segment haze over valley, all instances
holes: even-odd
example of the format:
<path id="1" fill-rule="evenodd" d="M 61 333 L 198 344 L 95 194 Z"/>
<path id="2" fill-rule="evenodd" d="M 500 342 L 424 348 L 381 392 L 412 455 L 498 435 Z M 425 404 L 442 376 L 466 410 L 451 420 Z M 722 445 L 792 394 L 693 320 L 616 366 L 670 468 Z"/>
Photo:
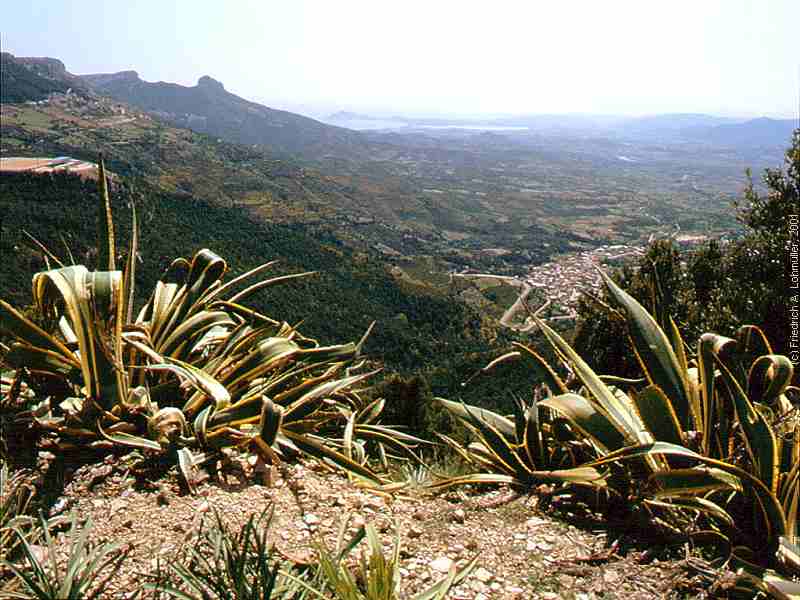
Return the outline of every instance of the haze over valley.
<path id="1" fill-rule="evenodd" d="M 562 256 L 592 255 L 604 247 L 629 247 L 634 254 L 655 238 L 672 238 L 685 245 L 735 235 L 738 229 L 730 206 L 745 184 L 744 172 L 778 164 L 795 122 L 790 119 L 720 117 L 706 114 L 666 114 L 643 117 L 556 114 L 474 118 L 378 116 L 340 111 L 320 121 L 290 112 L 273 109 L 228 92 L 222 82 L 205 75 L 193 86 L 143 81 L 136 71 L 74 76 L 58 58 L 26 58 L 4 53 L 4 95 L 1 151 L 3 156 L 69 155 L 88 159 L 103 150 L 118 173 L 144 175 L 166 190 L 211 198 L 270 222 L 303 224 L 383 261 L 397 278 L 423 287 L 446 288 L 447 274 L 473 271 L 532 278 L 538 265 L 551 264 Z M 565 287 L 597 285 L 590 271 L 559 282 Z M 571 315 L 575 295 L 570 303 L 558 302 L 559 309 Z M 209 159 L 220 169 L 209 169 Z"/>

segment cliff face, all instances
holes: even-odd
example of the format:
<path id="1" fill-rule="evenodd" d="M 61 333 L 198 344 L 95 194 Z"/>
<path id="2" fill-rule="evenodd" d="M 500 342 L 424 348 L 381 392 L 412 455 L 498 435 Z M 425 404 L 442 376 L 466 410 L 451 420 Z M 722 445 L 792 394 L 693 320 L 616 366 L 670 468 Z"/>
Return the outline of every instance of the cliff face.
<path id="1" fill-rule="evenodd" d="M 16 57 L 17 62 L 27 67 L 41 76 L 58 80 L 63 80 L 72 75 L 67 72 L 64 63 L 57 59 L 48 57 Z"/>
<path id="2" fill-rule="evenodd" d="M 56 78 L 52 74 L 58 73 L 58 64 L 63 69 L 64 65 L 54 59 L 19 59 L 9 53 L 0 53 L 0 103 L 15 103 L 45 99 L 51 92 L 65 92 L 70 88 L 69 83 L 60 78 Z M 42 61 L 54 61 L 52 62 L 42 62 L 26 63 L 25 60 Z"/>
<path id="3" fill-rule="evenodd" d="M 48 57 L 17 57 L 9 53 L 0 53 L 2 86 L 0 102 L 7 103 L 15 103 L 29 101 L 36 101 L 44 99 L 51 93 L 58 92 L 64 93 L 68 90 L 81 94 L 89 93 L 89 86 L 79 77 L 68 72 L 63 62 L 57 59 Z"/>
<path id="4" fill-rule="evenodd" d="M 141 82 L 137 71 L 131 70 L 108 74 L 97 74 L 81 75 L 78 77 L 91 87 L 101 87 L 111 85 L 117 83 L 129 83 L 133 84 Z"/>

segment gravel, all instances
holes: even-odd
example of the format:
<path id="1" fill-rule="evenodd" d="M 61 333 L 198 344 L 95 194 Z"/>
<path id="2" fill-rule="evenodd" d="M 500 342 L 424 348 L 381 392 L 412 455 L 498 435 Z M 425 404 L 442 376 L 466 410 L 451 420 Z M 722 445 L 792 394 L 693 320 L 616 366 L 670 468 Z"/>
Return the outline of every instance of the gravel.
<path id="1" fill-rule="evenodd" d="M 509 492 L 501 489 L 469 496 L 452 492 L 432 497 L 415 490 L 391 495 L 359 487 L 313 462 L 284 467 L 269 477 L 269 488 L 244 458 L 236 475 L 205 479 L 194 495 L 185 494 L 172 471 L 153 482 L 135 482 L 124 461 L 106 459 L 102 465 L 81 467 L 54 504 L 54 511 L 64 514 L 73 508 L 82 519 L 91 517 L 94 527 L 90 538 L 95 542 L 121 542 L 131 549 L 120 574 L 110 582 L 102 597 L 125 598 L 159 562 L 169 562 L 179 555 L 217 511 L 225 523 L 238 528 L 251 515 L 273 506 L 270 540 L 282 555 L 299 560 L 313 560 L 313 543 L 321 540 L 330 548 L 334 547 L 343 521 L 351 532 L 367 522 L 376 526 L 388 549 L 399 531 L 401 550 L 402 595 L 416 593 L 442 577 L 453 564 L 464 565 L 478 553 L 477 568 L 447 596 L 453 599 L 512 599 L 527 600 L 563 598 L 639 600 L 683 596 L 672 590 L 682 576 L 681 561 L 641 561 L 644 553 L 632 551 L 623 558 L 609 551 L 605 533 L 589 531 L 550 516 L 535 508 L 535 498 L 522 498 L 506 504 L 495 502 Z"/>

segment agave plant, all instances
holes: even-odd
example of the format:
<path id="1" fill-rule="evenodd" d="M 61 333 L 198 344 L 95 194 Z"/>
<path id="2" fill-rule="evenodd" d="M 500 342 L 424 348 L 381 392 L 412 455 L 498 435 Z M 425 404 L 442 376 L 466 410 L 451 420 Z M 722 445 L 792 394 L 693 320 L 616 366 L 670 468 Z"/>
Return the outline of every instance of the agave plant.
<path id="1" fill-rule="evenodd" d="M 458 417 L 473 434 L 476 440 L 465 446 L 448 436 L 439 434 L 440 438 L 458 454 L 465 463 L 474 469 L 472 473 L 439 479 L 427 487 L 434 491 L 454 486 L 470 484 L 506 484 L 519 491 L 529 491 L 539 484 L 568 482 L 578 484 L 590 483 L 600 486 L 604 485 L 603 477 L 596 468 L 576 466 L 579 457 L 585 457 L 586 445 L 575 444 L 571 447 L 558 439 L 557 432 L 560 424 L 552 420 L 549 415 L 541 415 L 536 402 L 526 406 L 523 402 L 517 401 L 515 414 L 510 418 L 492 411 L 440 398 L 434 399 Z M 524 352 L 534 353 L 525 347 Z"/>
<path id="2" fill-rule="evenodd" d="M 653 496 L 645 501 L 654 506 L 672 505 L 701 512 L 714 520 L 716 525 L 752 550 L 739 557 L 763 563 L 762 556 L 776 556 L 788 569 L 800 572 L 800 554 L 795 542 L 798 535 L 797 511 L 800 488 L 800 412 L 787 396 L 798 391 L 791 386 L 793 366 L 787 357 L 773 354 L 768 341 L 757 327 L 747 326 L 740 328 L 735 339 L 705 333 L 698 342 L 695 362 L 690 363 L 677 327 L 673 323 L 668 337 L 652 317 L 630 296 L 604 275 L 605 283 L 614 302 L 625 311 L 631 343 L 649 385 L 626 393 L 607 388 L 556 333 L 540 322 L 543 331 L 559 353 L 569 361 L 587 391 L 584 396 L 601 417 L 594 420 L 602 425 L 583 429 L 593 440 L 600 440 L 600 433 L 615 421 L 608 417 L 610 391 L 619 401 L 616 406 L 633 420 L 637 415 L 641 420 L 640 443 L 598 447 L 602 458 L 591 464 L 597 467 L 623 458 L 645 457 L 652 468 L 646 479 Z M 561 398 L 555 397 L 543 402 L 577 424 L 581 420 Z"/>
<path id="3" fill-rule="evenodd" d="M 43 446 L 58 448 L 123 446 L 175 456 L 190 489 L 194 466 L 215 458 L 220 448 L 234 446 L 255 452 L 265 461 L 274 463 L 287 454 L 306 453 L 378 485 L 384 482 L 366 465 L 365 440 L 405 449 L 416 440 L 377 423 L 383 402 L 364 402 L 356 388 L 370 373 L 359 373 L 362 342 L 322 347 L 296 329 L 245 306 L 243 302 L 258 290 L 311 274 L 303 273 L 256 280 L 273 263 L 266 263 L 224 283 L 227 262 L 208 249 L 199 250 L 191 260 L 177 258 L 156 285 L 147 304 L 136 313 L 133 306 L 138 235 L 134 206 L 131 243 L 124 271 L 116 270 L 113 223 L 104 168 L 100 160 L 100 197 L 106 217 L 99 246 L 103 271 L 90 271 L 82 265 L 66 265 L 42 246 L 48 258 L 56 267 L 33 276 L 33 297 L 40 319 L 36 322 L 0 299 L 0 329 L 13 337 L 1 361 L 12 368 L 0 405 L 20 432 L 35 430 Z M 29 390 L 32 398 L 22 397 L 21 390 Z"/>
<path id="4" fill-rule="evenodd" d="M 536 321 L 558 357 L 581 384 L 577 391 L 570 391 L 541 357 L 522 348 L 508 356 L 531 355 L 538 380 L 550 393 L 537 404 L 540 422 L 553 413 L 570 424 L 566 431 L 581 446 L 589 445 L 595 458 L 558 475 L 560 480 L 573 481 L 572 473 L 593 469 L 599 478 L 583 482 L 601 486 L 624 485 L 627 497 L 632 489 L 645 507 L 657 513 L 662 524 L 670 525 L 677 531 L 686 526 L 686 515 L 696 515 L 712 532 L 698 535 L 730 549 L 727 555 L 752 572 L 762 574 L 765 566 L 777 567 L 787 572 L 800 573 L 797 512 L 800 490 L 800 410 L 791 402 L 793 367 L 788 358 L 774 354 L 758 327 L 742 326 L 735 339 L 705 333 L 698 342 L 696 355 L 692 360 L 673 321 L 667 334 L 643 307 L 603 274 L 611 299 L 625 314 L 631 345 L 646 378 L 642 383 L 597 375 L 571 346 L 543 321 Z M 468 420 L 479 435 L 480 444 L 460 449 L 465 458 L 483 467 L 484 472 L 461 480 L 441 481 L 440 485 L 486 481 L 530 485 L 539 437 L 501 416 L 482 409 L 444 402 L 445 406 Z M 600 476 L 600 469 L 624 468 L 622 481 Z"/>

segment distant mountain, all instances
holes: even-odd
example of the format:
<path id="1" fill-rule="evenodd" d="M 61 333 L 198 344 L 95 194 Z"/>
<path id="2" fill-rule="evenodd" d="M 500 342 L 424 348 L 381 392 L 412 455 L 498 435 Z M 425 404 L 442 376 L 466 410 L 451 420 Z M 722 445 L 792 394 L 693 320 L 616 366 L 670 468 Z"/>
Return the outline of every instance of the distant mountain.
<path id="1" fill-rule="evenodd" d="M 665 114 L 627 120 L 612 129 L 615 134 L 622 137 L 657 142 L 702 142 L 722 146 L 753 148 L 757 146 L 782 147 L 791 139 L 792 132 L 797 126 L 797 120 L 779 120 L 767 118 L 760 118 L 748 120 L 721 117 L 704 114 Z"/>
<path id="2" fill-rule="evenodd" d="M 713 126 L 698 126 L 685 129 L 681 132 L 684 136 L 721 145 L 737 146 L 746 145 L 752 146 L 756 145 L 765 146 L 787 145 L 794 129 L 798 127 L 798 120 L 790 119 L 779 120 L 767 118 L 760 118 L 738 123 L 730 123 Z"/>
<path id="3" fill-rule="evenodd" d="M 704 114 L 690 113 L 673 113 L 669 114 L 662 114 L 626 120 L 619 128 L 625 134 L 631 134 L 651 136 L 655 135 L 674 134 L 686 129 L 696 127 L 712 127 L 720 125 L 736 123 L 737 121 L 733 119 Z"/>
<path id="4" fill-rule="evenodd" d="M 50 93 L 57 92 L 65 93 L 71 85 L 62 78 L 47 75 L 33 64 L 24 62 L 37 59 L 19 59 L 11 54 L 3 52 L 0 56 L 0 103 L 17 103 L 29 101 L 37 101 L 45 99 Z M 63 63 L 56 61 L 63 68 Z"/>
<path id="5" fill-rule="evenodd" d="M 331 114 L 325 118 L 325 121 L 332 122 L 342 121 L 343 122 L 357 120 L 362 120 L 366 121 L 375 120 L 386 120 L 374 116 L 348 111 L 340 111 Z"/>
<path id="6" fill-rule="evenodd" d="M 97 92 L 153 113 L 180 126 L 236 143 L 264 145 L 277 152 L 293 154 L 300 153 L 309 157 L 321 156 L 331 152 L 347 155 L 364 151 L 362 139 L 358 133 L 342 128 L 322 123 L 313 119 L 289 112 L 270 108 L 244 99 L 225 90 L 223 84 L 207 76 L 201 77 L 196 86 L 190 87 L 164 82 L 154 83 L 143 81 L 135 71 L 124 71 L 116 73 L 84 75 L 80 77 Z"/>
<path id="7" fill-rule="evenodd" d="M 524 115 L 501 117 L 411 117 L 401 116 L 381 117 L 346 111 L 339 111 L 328 116 L 324 121 L 355 129 L 374 129 L 378 128 L 398 130 L 436 128 L 442 129 L 451 128 L 480 129 L 484 127 L 489 130 L 496 128 L 528 129 L 538 133 L 584 133 L 601 131 L 624 120 L 624 117 L 597 115 L 584 115 L 562 114 Z"/>
<path id="8" fill-rule="evenodd" d="M 491 121 L 491 125 L 502 126 L 525 127 L 533 131 L 554 133 L 595 132 L 604 130 L 617 125 L 625 119 L 617 116 L 582 114 L 535 114 L 506 117 Z"/>

